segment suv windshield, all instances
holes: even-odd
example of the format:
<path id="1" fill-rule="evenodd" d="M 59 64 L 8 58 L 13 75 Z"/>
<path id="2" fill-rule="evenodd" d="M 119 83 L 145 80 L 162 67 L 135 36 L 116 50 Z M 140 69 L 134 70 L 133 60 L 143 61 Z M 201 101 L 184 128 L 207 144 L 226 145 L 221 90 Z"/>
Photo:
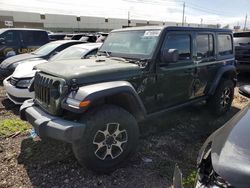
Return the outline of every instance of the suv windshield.
<path id="1" fill-rule="evenodd" d="M 155 46 L 158 40 L 160 34 L 160 30 L 137 30 L 133 31 L 132 30 L 128 31 L 114 32 L 109 35 L 103 45 L 99 51 L 107 53 L 111 55 L 111 56 L 115 54 L 118 56 L 123 57 L 138 58 L 149 58 L 152 54 Z"/>
<path id="2" fill-rule="evenodd" d="M 63 60 L 70 59 L 80 59 L 85 55 L 88 50 L 80 47 L 75 46 L 71 46 L 73 47 L 70 47 L 64 50 L 58 54 L 52 57 L 50 60 L 51 61 Z"/>
<path id="3" fill-rule="evenodd" d="M 246 44 L 250 44 L 250 32 L 243 32 L 241 33 L 234 33 L 234 44 L 237 46 Z"/>
<path id="4" fill-rule="evenodd" d="M 57 47 L 61 45 L 61 43 L 56 43 L 52 42 L 54 43 L 49 43 L 42 46 L 33 52 L 33 54 L 40 55 L 47 55 L 57 48 Z"/>

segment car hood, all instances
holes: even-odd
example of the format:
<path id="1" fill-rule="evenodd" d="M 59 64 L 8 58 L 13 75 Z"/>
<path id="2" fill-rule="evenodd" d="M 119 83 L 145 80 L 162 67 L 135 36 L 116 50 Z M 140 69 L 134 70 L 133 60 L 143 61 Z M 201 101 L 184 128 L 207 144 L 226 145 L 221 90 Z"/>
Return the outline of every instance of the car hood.
<path id="1" fill-rule="evenodd" d="M 249 187 L 250 183 L 250 108 L 249 106 L 241 111 L 236 115 L 220 129 L 210 136 L 210 140 L 212 141 L 212 151 L 211 149 L 212 164 L 215 171 L 218 174 L 225 180 L 235 187 Z"/>
<path id="2" fill-rule="evenodd" d="M 36 68 L 43 72 L 62 78 L 68 81 L 73 80 L 71 79 L 76 79 L 78 84 L 94 83 L 107 81 L 124 79 L 132 77 L 141 74 L 141 69 L 138 65 L 111 58 L 89 58 L 91 59 L 71 60 L 67 60 L 55 61 L 52 63 L 47 63 L 36 66 Z"/>
<path id="3" fill-rule="evenodd" d="M 20 79 L 25 78 L 30 78 L 34 77 L 34 76 L 37 71 L 38 70 L 34 70 L 34 67 L 37 65 L 48 62 L 49 61 L 45 60 L 41 59 L 43 60 L 32 61 L 28 61 L 21 64 L 17 66 L 13 74 L 12 73 L 12 77 Z"/>
<path id="4" fill-rule="evenodd" d="M 29 60 L 35 58 L 40 58 L 41 56 L 29 53 L 25 53 L 27 54 L 22 54 L 11 57 L 10 57 L 5 60 L 0 64 L 0 68 L 6 68 L 10 66 L 11 64 L 22 61 L 27 60 Z"/>

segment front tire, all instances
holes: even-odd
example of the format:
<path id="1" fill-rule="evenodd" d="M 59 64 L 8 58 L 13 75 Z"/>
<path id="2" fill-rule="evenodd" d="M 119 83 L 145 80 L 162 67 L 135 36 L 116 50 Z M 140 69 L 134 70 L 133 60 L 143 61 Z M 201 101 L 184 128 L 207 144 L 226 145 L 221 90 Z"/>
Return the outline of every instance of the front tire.
<path id="1" fill-rule="evenodd" d="M 85 121 L 86 127 L 84 134 L 81 139 L 73 143 L 73 151 L 79 163 L 94 171 L 102 173 L 108 173 L 113 171 L 122 165 L 129 156 L 135 152 L 137 146 L 139 135 L 139 130 L 136 119 L 128 112 L 122 108 L 112 105 L 105 105 L 89 112 L 86 117 Z"/>
<path id="2" fill-rule="evenodd" d="M 234 84 L 232 80 L 230 80 L 222 79 L 213 96 L 211 96 L 208 100 L 208 105 L 212 113 L 213 113 L 218 116 L 220 116 L 224 114 L 228 111 L 230 110 L 234 96 Z"/>

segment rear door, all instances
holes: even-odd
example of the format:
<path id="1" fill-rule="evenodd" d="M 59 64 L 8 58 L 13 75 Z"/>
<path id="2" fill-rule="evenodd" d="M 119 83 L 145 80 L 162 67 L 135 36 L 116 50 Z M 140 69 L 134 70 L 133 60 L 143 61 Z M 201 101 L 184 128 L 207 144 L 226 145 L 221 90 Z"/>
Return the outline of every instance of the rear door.
<path id="1" fill-rule="evenodd" d="M 166 63 L 159 60 L 158 64 L 157 75 L 157 86 L 158 90 L 157 95 L 157 99 L 159 108 L 164 108 L 177 105 L 188 101 L 193 98 L 193 93 L 192 88 L 195 70 L 195 64 L 194 64 L 192 51 L 193 47 L 193 36 L 192 32 L 169 32 L 166 36 L 163 44 L 162 49 L 177 49 L 179 52 L 179 58 L 178 62 L 174 63 Z"/>
<path id="2" fill-rule="evenodd" d="M 196 34 L 196 48 L 195 62 L 197 67 L 197 71 L 195 75 L 194 84 L 194 89 L 195 97 L 197 97 L 205 95 L 207 89 L 210 84 L 211 84 L 216 73 L 219 65 L 216 60 L 215 45 L 215 40 L 216 35 L 213 33 L 207 33 L 201 32 Z"/>

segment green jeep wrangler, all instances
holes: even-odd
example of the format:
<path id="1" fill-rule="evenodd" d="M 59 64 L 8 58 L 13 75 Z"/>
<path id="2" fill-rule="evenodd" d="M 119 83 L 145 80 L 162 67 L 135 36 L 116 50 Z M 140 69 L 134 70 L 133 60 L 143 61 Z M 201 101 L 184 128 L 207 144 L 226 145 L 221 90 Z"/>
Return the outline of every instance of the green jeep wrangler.
<path id="1" fill-rule="evenodd" d="M 229 110 L 233 99 L 236 82 L 236 74 L 232 30 L 218 29 L 175 27 L 139 27 L 112 31 L 100 49 L 97 56 L 88 59 L 64 61 L 39 65 L 36 69 L 41 70 L 36 75 L 30 89 L 35 91 L 35 99 L 25 101 L 20 110 L 21 119 L 26 120 L 31 123 L 41 138 L 47 137 L 71 143 L 75 156 L 80 163 L 95 171 L 102 172 L 110 172 L 120 166 L 129 156 L 135 152 L 139 135 L 138 122 L 153 116 L 162 114 L 198 102 L 206 100 L 213 113 L 221 115 Z"/>

